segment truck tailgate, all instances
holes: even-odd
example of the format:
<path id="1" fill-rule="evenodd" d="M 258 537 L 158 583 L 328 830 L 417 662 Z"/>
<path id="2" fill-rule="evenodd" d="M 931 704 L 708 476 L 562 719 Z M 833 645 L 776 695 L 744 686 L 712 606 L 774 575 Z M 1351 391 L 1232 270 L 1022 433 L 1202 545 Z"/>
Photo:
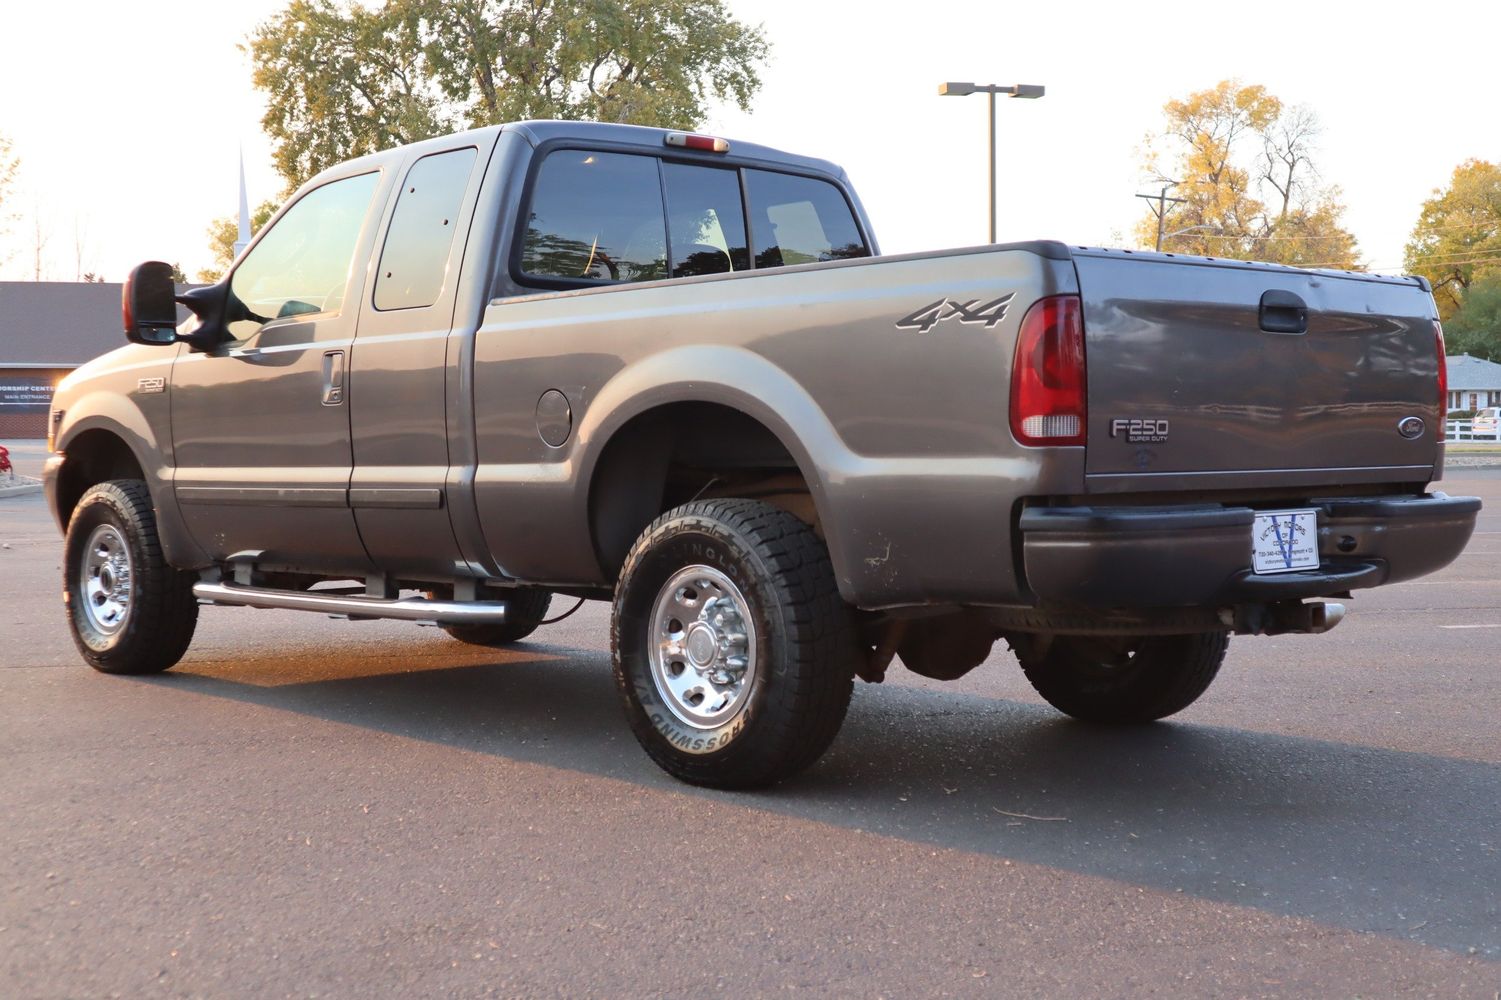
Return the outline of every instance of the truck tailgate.
<path id="1" fill-rule="evenodd" d="M 1425 483 L 1434 476 L 1442 427 L 1433 303 L 1429 292 L 1415 280 L 1304 271 L 1272 265 L 1076 249 L 1074 256 L 1083 300 L 1088 382 L 1087 489 L 1091 492 L 1311 486 L 1366 482 Z M 1296 332 L 1299 302 L 1306 306 L 1306 331 Z"/>

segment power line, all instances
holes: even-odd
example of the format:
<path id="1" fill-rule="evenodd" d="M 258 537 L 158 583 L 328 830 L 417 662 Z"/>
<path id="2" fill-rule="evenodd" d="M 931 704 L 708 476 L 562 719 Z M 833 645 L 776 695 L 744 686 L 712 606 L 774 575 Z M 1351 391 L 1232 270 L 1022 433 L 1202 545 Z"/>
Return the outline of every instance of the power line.
<path id="1" fill-rule="evenodd" d="M 1467 257 L 1471 256 L 1501 252 L 1501 247 L 1472 247 L 1462 251 L 1457 251 L 1452 253 L 1429 255 L 1418 255 L 1413 259 L 1419 262 L 1430 262 L 1437 261 L 1441 262 L 1447 258 Z"/>
<path id="2" fill-rule="evenodd" d="M 1501 254 L 1490 256 L 1476 257 L 1471 259 L 1439 262 L 1438 268 L 1456 267 L 1470 264 L 1493 263 L 1501 264 Z M 1371 265 L 1366 269 L 1373 272 L 1400 270 L 1408 268 L 1405 262 L 1404 263 L 1385 265 Z M 1304 267 L 1314 268 L 1325 267 L 1340 268 L 1340 263 L 1322 263 L 1318 264 L 1297 265 Z"/>

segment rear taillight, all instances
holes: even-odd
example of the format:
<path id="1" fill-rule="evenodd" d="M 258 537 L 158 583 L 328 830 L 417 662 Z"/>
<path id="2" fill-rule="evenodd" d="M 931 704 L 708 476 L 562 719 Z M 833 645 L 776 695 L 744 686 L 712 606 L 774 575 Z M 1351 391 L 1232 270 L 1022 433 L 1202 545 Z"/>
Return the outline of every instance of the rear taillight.
<path id="1" fill-rule="evenodd" d="M 1441 323 L 1436 318 L 1433 323 L 1436 340 L 1438 401 L 1439 405 L 1436 435 L 1437 441 L 1444 442 L 1446 434 L 1446 421 L 1448 409 L 1446 351 Z"/>
<path id="2" fill-rule="evenodd" d="M 1040 299 L 1031 306 L 1021 322 L 1013 360 L 1010 402 L 1010 423 L 1012 432 L 1018 443 L 1037 446 L 1084 445 L 1086 437 L 1086 373 L 1081 305 L 1078 295 L 1058 295 Z"/>

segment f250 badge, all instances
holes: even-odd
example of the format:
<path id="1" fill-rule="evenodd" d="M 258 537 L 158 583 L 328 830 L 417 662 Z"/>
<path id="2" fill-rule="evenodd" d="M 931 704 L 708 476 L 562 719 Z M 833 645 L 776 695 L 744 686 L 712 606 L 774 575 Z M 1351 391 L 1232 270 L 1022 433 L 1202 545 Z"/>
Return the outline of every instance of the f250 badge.
<path id="1" fill-rule="evenodd" d="M 931 303 L 896 321 L 895 327 L 899 329 L 914 329 L 926 334 L 935 324 L 951 319 L 956 319 L 963 324 L 982 324 L 988 329 L 993 328 L 1005 318 L 1014 293 L 1009 293 L 1001 297 L 978 305 L 978 299 L 962 301 L 946 298 Z"/>
<path id="2" fill-rule="evenodd" d="M 1166 443 L 1169 435 L 1169 419 L 1160 419 L 1115 418 L 1110 421 L 1110 438 L 1122 438 L 1131 443 Z"/>
<path id="3" fill-rule="evenodd" d="M 139 393 L 148 394 L 162 393 L 166 391 L 166 383 L 164 377 L 138 378 L 137 389 Z"/>

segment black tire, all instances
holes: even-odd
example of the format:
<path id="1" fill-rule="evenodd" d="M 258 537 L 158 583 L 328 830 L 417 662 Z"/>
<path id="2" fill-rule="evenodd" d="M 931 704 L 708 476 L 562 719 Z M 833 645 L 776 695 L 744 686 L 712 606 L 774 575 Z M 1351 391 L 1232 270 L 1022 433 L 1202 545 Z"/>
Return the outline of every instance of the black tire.
<path id="1" fill-rule="evenodd" d="M 691 784 L 725 789 L 763 787 L 791 776 L 815 762 L 832 743 L 844 719 L 851 696 L 857 653 L 854 612 L 841 600 L 825 546 L 802 521 L 766 503 L 738 498 L 691 502 L 666 513 L 649 526 L 628 553 L 616 587 L 611 630 L 614 674 L 629 724 L 648 755 L 669 774 Z M 710 685 L 710 698 L 729 698 L 723 716 L 690 724 L 682 713 L 710 710 L 664 692 L 668 674 L 708 682 L 717 664 L 733 665 L 734 654 L 747 657 L 731 693 Z M 707 571 L 734 588 L 705 579 L 721 596 L 704 600 L 701 612 L 686 625 L 662 610 L 675 593 L 697 601 L 691 586 L 671 587 L 672 582 Z M 695 647 L 692 638 L 682 639 L 681 662 L 665 663 L 661 635 L 703 633 L 710 622 L 726 631 Z M 720 650 L 706 667 L 693 666 L 705 648 Z M 730 616 L 728 625 L 713 615 L 714 602 Z M 679 626 L 677 634 L 662 622 L 668 618 Z"/>
<path id="2" fill-rule="evenodd" d="M 157 534 L 155 514 L 147 485 L 139 480 L 118 480 L 97 484 L 85 492 L 73 512 L 66 534 L 64 562 L 64 596 L 74 641 L 87 663 L 104 673 L 137 675 L 161 672 L 178 663 L 190 644 L 198 617 L 198 604 L 191 591 L 195 576 L 166 564 Z"/>
<path id="3" fill-rule="evenodd" d="M 453 638 L 469 644 L 490 647 L 506 646 L 530 636 L 545 618 L 552 599 L 552 592 L 543 589 L 524 587 L 507 591 L 507 621 L 501 625 L 443 625 L 443 630 Z"/>
<path id="4" fill-rule="evenodd" d="M 1215 679 L 1224 658 L 1230 637 L 1225 631 L 1195 634 L 1124 639 L 1058 636 L 1045 645 L 1032 638 L 1012 642 L 1012 647 L 1032 687 L 1057 710 L 1083 721 L 1110 724 L 1147 723 L 1177 713 L 1196 701 Z"/>

